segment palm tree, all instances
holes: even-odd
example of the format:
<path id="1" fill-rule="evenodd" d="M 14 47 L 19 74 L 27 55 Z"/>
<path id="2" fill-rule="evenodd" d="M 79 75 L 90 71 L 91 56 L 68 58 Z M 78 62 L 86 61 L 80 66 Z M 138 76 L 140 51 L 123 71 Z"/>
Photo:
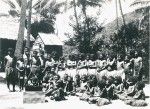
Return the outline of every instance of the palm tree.
<path id="1" fill-rule="evenodd" d="M 119 6 L 121 14 L 123 20 L 123 24 L 126 25 L 125 19 L 122 8 L 121 1 L 122 0 L 119 0 Z"/>
<path id="2" fill-rule="evenodd" d="M 121 0 L 119 0 L 119 6 L 121 14 L 123 21 L 124 28 L 123 32 L 124 32 L 123 38 L 124 46 L 124 53 L 126 54 L 127 53 L 126 40 L 125 36 L 126 26 L 125 18 L 123 12 L 121 2 Z"/>
<path id="3" fill-rule="evenodd" d="M 8 0 L 2 0 L 7 4 L 11 7 L 11 8 L 9 12 L 10 15 L 14 17 L 20 17 L 20 26 L 18 35 L 18 39 L 17 41 L 15 53 L 17 57 L 22 53 L 24 37 L 24 28 L 25 26 L 23 22 L 24 22 L 24 19 L 26 19 L 26 14 L 24 14 L 26 10 L 27 9 L 29 9 L 29 14 L 27 20 L 28 18 L 27 25 L 27 37 L 26 46 L 30 48 L 30 33 L 36 37 L 39 31 L 44 32 L 46 31 L 44 29 L 48 30 L 48 32 L 53 32 L 54 30 L 54 26 L 53 28 L 55 17 L 55 15 L 59 13 L 59 8 L 63 5 L 63 1 L 62 3 L 56 3 L 56 1 L 54 0 L 53 1 L 49 0 L 41 0 L 37 1 L 32 7 L 32 0 L 31 0 L 27 2 L 27 0 L 14 0 L 16 1 Z M 32 9 L 35 9 L 36 11 L 37 12 L 33 14 L 37 14 L 39 9 L 40 11 L 40 13 L 39 14 L 43 16 L 45 19 L 43 20 L 42 18 L 39 22 L 31 24 L 31 17 Z M 20 13 L 20 9 L 21 7 L 21 11 Z M 24 8 L 25 10 L 23 10 Z M 44 27 L 46 28 L 43 28 Z M 44 30 L 41 30 L 42 29 Z"/>
<path id="4" fill-rule="evenodd" d="M 26 15 L 26 11 L 27 1 L 26 0 L 22 0 L 21 5 L 22 3 L 21 7 L 20 22 L 18 34 L 18 39 L 16 44 L 15 55 L 17 58 L 21 57 L 23 49 L 24 34 L 25 24 Z"/>
<path id="5" fill-rule="evenodd" d="M 101 7 L 100 1 L 101 2 L 103 2 L 103 0 L 78 0 L 77 3 L 77 5 L 82 7 L 82 13 L 84 14 L 85 20 L 87 23 L 87 28 L 89 28 L 89 25 L 87 19 L 88 21 L 87 16 L 87 11 L 86 13 L 87 6 L 91 6 L 94 7 L 98 6 Z"/>
<path id="6" fill-rule="evenodd" d="M 28 14 L 27 27 L 27 34 L 26 47 L 29 48 L 30 48 L 30 41 L 31 27 L 31 21 L 32 7 L 32 0 L 30 0 L 29 3 L 29 9 Z"/>
<path id="7" fill-rule="evenodd" d="M 86 24 L 85 22 L 84 30 L 86 30 L 86 27 L 88 32 L 90 27 L 88 16 L 87 18 L 87 11 L 86 13 L 87 7 L 87 6 L 91 6 L 94 7 L 98 6 L 101 7 L 101 4 L 99 4 L 105 1 L 102 0 L 77 0 L 77 5 L 82 7 L 82 12 L 84 16 L 85 20 Z M 89 34 L 87 41 L 88 39 L 89 47 L 91 43 L 91 37 Z M 84 37 L 84 39 L 85 39 L 85 38 Z"/>
<path id="8" fill-rule="evenodd" d="M 76 23 L 78 31 L 79 31 L 79 25 L 77 12 L 76 7 L 76 2 L 77 1 L 73 0 L 74 11 L 74 15 L 76 20 Z"/>
<path id="9" fill-rule="evenodd" d="M 119 28 L 118 19 L 118 5 L 117 0 L 115 0 L 116 4 L 116 18 L 117 28 L 117 32 Z"/>

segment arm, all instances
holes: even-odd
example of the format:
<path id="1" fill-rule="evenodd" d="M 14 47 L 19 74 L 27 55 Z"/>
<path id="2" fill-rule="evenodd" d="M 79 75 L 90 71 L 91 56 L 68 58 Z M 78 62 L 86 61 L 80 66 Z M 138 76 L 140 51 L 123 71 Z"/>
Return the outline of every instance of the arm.
<path id="1" fill-rule="evenodd" d="M 142 68 L 142 57 L 139 61 L 139 67 Z"/>
<path id="2" fill-rule="evenodd" d="M 4 66 L 6 67 L 7 62 L 7 58 L 5 56 L 4 61 Z"/>

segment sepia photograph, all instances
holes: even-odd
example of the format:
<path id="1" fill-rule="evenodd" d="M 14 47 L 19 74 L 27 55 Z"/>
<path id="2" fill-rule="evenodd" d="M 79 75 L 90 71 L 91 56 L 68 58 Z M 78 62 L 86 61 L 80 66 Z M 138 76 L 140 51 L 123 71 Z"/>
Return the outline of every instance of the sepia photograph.
<path id="1" fill-rule="evenodd" d="M 150 45 L 150 0 L 0 0 L 0 109 L 101 109 L 150 109 Z"/>

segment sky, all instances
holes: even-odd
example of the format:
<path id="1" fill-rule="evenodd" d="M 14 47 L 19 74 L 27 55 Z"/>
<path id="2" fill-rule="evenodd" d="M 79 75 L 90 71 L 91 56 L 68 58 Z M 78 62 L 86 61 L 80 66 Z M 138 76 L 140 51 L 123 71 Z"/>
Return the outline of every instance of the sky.
<path id="1" fill-rule="evenodd" d="M 58 35 L 62 41 L 67 39 L 67 36 L 66 38 L 65 33 L 71 33 L 72 35 L 73 31 L 72 29 L 69 25 L 70 21 L 70 15 L 73 15 L 73 9 L 71 9 L 66 12 L 67 13 L 60 14 L 56 16 L 56 25 L 55 25 L 57 29 L 56 30 L 58 33 Z M 115 20 L 116 16 L 116 9 L 115 0 L 107 0 L 111 2 L 105 2 L 100 9 L 100 13 L 98 21 L 100 22 L 98 23 L 104 23 L 104 25 L 105 25 L 110 22 L 114 20 Z M 134 11 L 136 7 L 132 7 L 130 6 L 132 2 L 136 0 L 121 0 L 123 12 L 124 14 Z M 1 0 L 0 1 L 0 13 L 3 13 L 8 14 L 8 12 L 10 8 L 8 5 Z M 96 8 L 88 8 L 87 11 L 89 16 L 92 15 L 90 16 L 95 16 L 97 11 L 99 10 Z M 67 1 L 65 0 L 55 0 L 58 2 Z M 33 0 L 33 4 L 38 1 L 39 0 Z M 120 17 L 120 13 L 119 8 L 118 6 L 118 10 L 119 14 L 118 14 Z M 67 0 L 68 3 L 71 0 Z M 16 0 L 11 0 L 14 1 Z M 79 14 L 79 11 L 78 12 Z"/>

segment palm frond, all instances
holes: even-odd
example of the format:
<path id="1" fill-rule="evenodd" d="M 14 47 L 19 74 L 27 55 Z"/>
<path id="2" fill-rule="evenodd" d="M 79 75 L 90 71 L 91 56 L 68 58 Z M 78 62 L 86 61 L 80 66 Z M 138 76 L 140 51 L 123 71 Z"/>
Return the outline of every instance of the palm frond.
<path id="1" fill-rule="evenodd" d="M 10 6 L 11 8 L 16 9 L 16 5 L 10 0 L 1 0 Z"/>
<path id="2" fill-rule="evenodd" d="M 91 1 L 87 1 L 87 5 L 95 7 L 96 6 L 97 6 L 101 7 L 102 5 L 98 3 Z"/>
<path id="3" fill-rule="evenodd" d="M 33 7 L 36 11 L 37 10 L 41 9 L 42 10 L 45 5 L 48 5 L 46 4 L 50 1 L 48 0 L 38 0 L 36 4 L 35 2 L 35 6 L 34 4 Z"/>
<path id="4" fill-rule="evenodd" d="M 138 4 L 142 5 L 146 5 L 150 3 L 150 0 L 136 0 L 129 6 L 131 6 L 140 5 Z"/>
<path id="5" fill-rule="evenodd" d="M 35 9 L 38 7 L 41 2 L 42 1 L 39 0 L 31 7 Z"/>
<path id="6" fill-rule="evenodd" d="M 141 13 L 145 14 L 149 12 L 150 6 L 146 7 L 143 7 L 135 10 L 135 12 L 140 13 Z"/>
<path id="7" fill-rule="evenodd" d="M 20 0 L 16 0 L 16 1 L 19 6 L 20 7 L 21 7 L 22 1 Z"/>

